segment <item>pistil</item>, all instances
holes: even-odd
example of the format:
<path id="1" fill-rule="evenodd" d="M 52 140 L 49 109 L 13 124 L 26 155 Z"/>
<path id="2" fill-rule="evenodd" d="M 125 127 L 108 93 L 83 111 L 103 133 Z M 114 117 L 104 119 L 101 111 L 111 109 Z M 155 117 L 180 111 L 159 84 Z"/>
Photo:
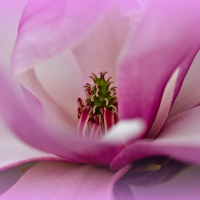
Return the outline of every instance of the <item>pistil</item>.
<path id="1" fill-rule="evenodd" d="M 84 86 L 86 95 L 85 101 L 80 98 L 77 99 L 78 105 L 78 127 L 79 135 L 84 138 L 97 140 L 101 138 L 114 124 L 118 122 L 118 109 L 117 105 L 118 103 L 117 90 L 117 86 L 109 87 L 114 83 L 110 81 L 113 77 L 109 77 L 106 81 L 105 76 L 106 72 L 100 72 L 100 77 L 93 73 L 90 77 L 93 80 L 94 84 L 92 85 L 88 83 Z"/>

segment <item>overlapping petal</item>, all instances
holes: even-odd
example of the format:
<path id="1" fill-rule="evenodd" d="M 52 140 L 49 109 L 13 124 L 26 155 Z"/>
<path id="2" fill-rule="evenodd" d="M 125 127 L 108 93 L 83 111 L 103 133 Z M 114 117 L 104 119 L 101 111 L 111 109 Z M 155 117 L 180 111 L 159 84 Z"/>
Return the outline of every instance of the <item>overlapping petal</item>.
<path id="1" fill-rule="evenodd" d="M 5 67 L 10 65 L 12 52 L 17 34 L 18 23 L 19 23 L 22 11 L 24 8 L 28 0 L 13 1 L 11 0 L 5 1 L 1 0 L 0 3 L 1 12 L 0 13 L 0 30 L 1 28 L 0 37 L 0 60 L 0 64 Z M 6 69 L 10 71 L 10 67 L 6 67 L 8 68 Z"/>
<path id="2" fill-rule="evenodd" d="M 121 151 L 111 164 L 111 168 L 116 170 L 138 159 L 149 156 L 162 155 L 176 159 L 180 161 L 186 162 L 194 164 L 200 164 L 200 157 L 199 153 L 200 149 L 200 135 L 199 137 L 200 127 L 199 121 L 200 115 L 200 107 L 197 107 L 182 113 L 174 117 L 167 121 L 162 130 L 162 134 L 158 135 L 160 136 L 154 140 L 148 139 L 139 140 L 133 144 L 132 144 L 127 148 Z"/>
<path id="3" fill-rule="evenodd" d="M 11 168 L 0 172 L 0 195 L 1 195 L 17 182 L 22 175 L 30 168 L 35 164 L 36 164 L 35 162 L 31 162 L 29 163 L 23 164 L 16 167 L 13 167 Z"/>
<path id="4" fill-rule="evenodd" d="M 122 16 L 119 9 L 119 5 L 115 4 L 104 16 L 100 23 L 98 23 L 97 27 L 93 30 L 88 35 L 84 40 L 79 43 L 72 49 L 73 53 L 79 64 L 80 69 L 87 82 L 90 82 L 89 78 L 88 78 L 91 73 L 100 74 L 98 73 L 104 71 L 108 72 L 108 78 L 109 76 L 113 77 L 112 81 L 116 84 L 116 67 L 117 59 L 121 52 L 122 47 L 123 47 L 130 28 L 131 28 L 130 23 L 130 18 Z"/>
<path id="5" fill-rule="evenodd" d="M 19 140 L 12 134 L 8 130 L 4 129 L 2 130 L 1 128 L 0 135 L 0 139 L 1 137 L 0 144 L 0 171 L 11 168 L 18 165 L 32 161 L 49 160 L 57 160 L 59 161 L 64 160 L 52 154 L 39 151 L 23 143 Z"/>
<path id="6" fill-rule="evenodd" d="M 80 67 L 77 62 L 76 58 L 73 55 L 69 49 L 59 54 L 53 58 L 48 60 L 48 61 L 41 64 L 35 68 L 35 79 L 30 80 L 30 75 L 28 80 L 32 81 L 32 86 L 35 87 L 35 93 L 47 108 L 52 110 L 62 121 L 71 125 L 75 127 L 77 126 L 77 98 L 85 95 L 83 88 L 83 86 L 86 82 L 81 71 Z M 44 95 L 45 91 L 49 97 L 45 100 Z M 41 85 L 39 89 L 36 86 L 36 78 L 39 85 Z M 28 76 L 28 73 L 25 73 L 24 76 Z M 41 86 L 44 91 L 40 91 Z M 57 108 L 53 108 L 56 104 Z M 61 112 L 66 113 L 61 115 Z M 60 111 L 58 114 L 58 109 Z M 52 102 L 50 105 L 50 101 Z M 27 84 L 24 85 L 27 86 Z"/>
<path id="7" fill-rule="evenodd" d="M 161 129 L 165 122 L 168 117 L 169 113 L 170 112 L 174 97 L 174 93 L 176 88 L 177 80 L 179 76 L 180 71 L 178 68 L 172 75 L 167 84 L 164 91 L 161 101 L 160 106 L 153 124 L 152 124 L 151 128 L 148 133 L 147 136 L 149 138 L 155 138 Z"/>
<path id="8" fill-rule="evenodd" d="M 115 77 L 114 67 L 117 55 L 119 52 L 126 34 L 129 21 L 121 17 L 119 12 L 117 6 L 111 12 L 107 12 L 110 8 L 111 1 L 91 2 L 89 0 L 77 2 L 63 0 L 59 2 L 53 1 L 42 1 L 29 1 L 20 22 L 19 32 L 12 60 L 12 70 L 17 71 L 23 68 L 21 72 L 36 66 L 36 77 L 41 85 L 40 89 L 34 78 L 32 78 L 29 72 L 22 74 L 18 80 L 34 94 L 40 99 L 46 110 L 50 109 L 65 123 L 71 126 L 76 126 L 76 99 L 81 96 L 84 96 L 82 88 L 91 72 L 95 72 L 94 68 L 98 68 L 97 72 L 110 68 L 108 71 Z M 64 51 L 70 47 L 74 47 L 77 43 L 81 43 L 71 52 L 70 50 Z M 88 38 L 82 45 L 81 38 Z M 103 34 L 102 41 L 99 41 L 99 36 Z M 112 48 L 107 48 L 108 42 Z M 121 26 L 117 26 L 120 21 Z M 100 20 L 106 16 L 106 19 Z M 113 40 L 109 41 L 112 36 Z M 101 56 L 106 55 L 103 59 Z M 84 73 L 85 69 L 88 73 Z M 99 55 L 102 51 L 103 54 Z M 34 102 L 32 99 L 30 102 Z"/>
<path id="9" fill-rule="evenodd" d="M 33 105 L 30 107 L 35 107 L 34 99 L 38 99 L 40 103 L 39 104 L 43 105 L 45 112 L 45 116 L 52 118 L 56 118 L 61 122 L 69 125 L 76 128 L 77 121 L 76 117 L 77 103 L 76 101 L 79 96 L 77 95 L 83 95 L 84 91 L 83 91 L 82 87 L 84 83 L 82 75 L 74 60 L 69 52 L 66 52 L 61 55 L 57 55 L 57 57 L 46 62 L 34 69 L 32 69 L 20 75 L 20 81 L 23 86 L 31 93 L 27 96 L 31 97 L 29 101 Z M 56 120 L 55 121 L 55 125 L 57 125 Z M 68 73 L 70 69 L 70 73 Z"/>
<path id="10" fill-rule="evenodd" d="M 200 103 L 199 98 L 200 100 L 200 91 L 198 81 L 199 83 L 200 73 L 200 53 L 198 53 L 194 60 L 186 77 L 183 83 L 183 85 L 176 99 L 171 111 L 170 116 L 171 117 L 179 113 L 190 109 L 196 106 Z"/>
<path id="11" fill-rule="evenodd" d="M 1 200 L 6 199 L 50 199 L 54 199 L 58 200 L 63 198 L 68 199 L 81 200 L 79 199 L 88 200 L 98 200 L 102 199 L 103 194 L 103 199 L 108 200 L 114 199 L 113 189 L 116 182 L 129 168 L 128 166 L 115 173 L 106 168 L 98 168 L 87 165 L 73 165 L 60 162 L 41 162 L 32 168 L 9 190 L 0 198 Z"/>
<path id="12" fill-rule="evenodd" d="M 147 122 L 150 127 L 158 110 L 164 89 L 170 77 L 178 66 L 180 69 L 180 76 L 177 85 L 177 91 L 175 91 L 175 96 L 179 90 L 183 80 L 199 48 L 200 39 L 199 35 L 200 31 L 198 27 L 200 17 L 199 16 L 199 3 L 197 0 L 181 2 L 180 0 L 176 1 L 160 1 L 156 0 L 151 2 L 143 14 L 135 35 L 131 40 L 130 45 L 121 61 L 119 68 L 118 78 L 119 84 L 119 107 L 120 119 L 125 119 L 137 117 L 143 117 Z"/>
<path id="13" fill-rule="evenodd" d="M 94 1 L 90 0 L 79 1 L 67 0 L 58 1 L 54 0 L 46 0 L 42 1 L 38 0 L 31 0 L 27 5 L 22 17 L 19 27 L 19 33 L 14 52 L 14 55 L 12 63 L 12 70 L 13 74 L 18 74 L 21 72 L 31 68 L 37 64 L 53 56 L 80 41 L 83 37 L 87 35 L 88 31 L 92 29 L 96 21 L 100 19 L 102 15 L 108 8 L 111 3 L 111 0 Z"/>

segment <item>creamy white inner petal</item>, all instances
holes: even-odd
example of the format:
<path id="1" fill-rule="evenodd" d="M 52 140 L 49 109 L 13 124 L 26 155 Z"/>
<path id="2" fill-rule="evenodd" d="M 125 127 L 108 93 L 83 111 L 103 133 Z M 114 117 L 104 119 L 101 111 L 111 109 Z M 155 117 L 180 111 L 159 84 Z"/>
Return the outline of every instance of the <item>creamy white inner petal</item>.
<path id="1" fill-rule="evenodd" d="M 76 60 L 73 56 L 70 51 L 65 51 L 67 52 L 62 53 L 54 58 L 36 67 L 35 69 L 38 79 L 44 88 L 53 100 L 58 104 L 61 109 L 68 114 L 71 119 L 75 122 L 77 121 L 76 116 L 76 111 L 77 105 L 76 101 L 77 97 L 83 94 L 83 92 L 81 89 L 84 83 L 84 81 L 78 65 L 77 66 Z M 66 123 L 67 121 L 69 119 L 66 119 Z"/>
<path id="2" fill-rule="evenodd" d="M 200 103 L 200 87 L 199 83 L 200 77 L 200 51 L 195 58 L 185 78 L 181 89 L 179 94 L 178 95 L 172 108 L 172 110 L 170 114 L 170 117 L 174 116 L 179 113 L 183 112 L 192 108 L 198 104 Z"/>
<path id="3" fill-rule="evenodd" d="M 129 29 L 132 28 L 130 24 L 130 19 L 121 15 L 119 8 L 116 3 L 116 6 L 110 9 L 107 14 L 94 28 L 88 36 L 73 49 L 73 53 L 77 60 L 85 78 L 87 82 L 92 83 L 88 77 L 91 72 L 97 74 L 101 71 L 106 71 L 112 76 L 115 83 L 116 83 L 116 65 L 117 59 L 121 51 L 127 36 Z"/>
<path id="4" fill-rule="evenodd" d="M 163 95 L 159 109 L 157 113 L 157 115 L 153 124 L 147 136 L 147 137 L 152 138 L 156 137 L 158 133 L 162 127 L 166 120 L 168 116 L 170 110 L 173 97 L 176 85 L 176 83 L 179 73 L 180 70 L 177 68 L 172 75 L 170 79 L 167 84 L 165 89 Z"/>
<path id="5" fill-rule="evenodd" d="M 143 120 L 141 119 L 136 118 L 134 119 L 126 120 L 122 120 L 114 126 L 108 132 L 102 140 L 102 141 L 106 142 L 115 143 L 122 143 L 120 144 L 126 143 L 131 140 L 139 138 L 144 132 L 146 128 L 146 126 Z"/>

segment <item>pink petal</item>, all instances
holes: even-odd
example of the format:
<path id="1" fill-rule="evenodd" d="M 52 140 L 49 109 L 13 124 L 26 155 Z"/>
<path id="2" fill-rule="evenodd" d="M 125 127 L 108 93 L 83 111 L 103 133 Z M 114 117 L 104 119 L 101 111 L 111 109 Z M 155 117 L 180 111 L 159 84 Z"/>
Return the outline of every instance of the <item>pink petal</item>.
<path id="1" fill-rule="evenodd" d="M 118 182 L 115 184 L 114 191 L 115 200 L 135 200 L 134 196 L 132 191 L 128 185 L 123 183 L 124 182 Z"/>
<path id="2" fill-rule="evenodd" d="M 0 195 L 1 195 L 12 186 L 14 185 L 25 172 L 27 170 L 32 167 L 32 166 L 37 163 L 30 162 L 32 163 L 28 163 L 15 167 L 14 167 L 10 169 L 5 170 L 1 172 L 0 173 Z"/>
<path id="3" fill-rule="evenodd" d="M 17 30 L 19 21 L 23 10 L 28 0 L 12 1 L 14 0 L 5 0 L 7 1 L 2 0 L 0 3 L 1 12 L 0 13 L 0 45 L 0 50 L 1 54 L 0 55 L 0 63 L 2 66 L 6 66 L 10 66 L 11 57 L 14 45 L 15 40 L 17 35 Z M 8 67 L 6 68 L 8 69 L 10 73 L 10 68 Z"/>
<path id="4" fill-rule="evenodd" d="M 155 138 L 164 124 L 168 116 L 171 109 L 172 103 L 173 103 L 175 88 L 176 90 L 177 80 L 178 79 L 180 72 L 179 74 L 180 70 L 178 68 L 172 75 L 170 79 L 167 84 L 163 94 L 159 109 L 156 116 L 155 120 L 150 130 L 147 135 L 148 138 Z"/>
<path id="5" fill-rule="evenodd" d="M 83 41 L 79 43 L 73 48 L 73 52 L 86 79 L 90 82 L 89 75 L 92 73 L 99 75 L 99 72 L 105 71 L 108 72 L 108 77 L 113 77 L 113 80 L 116 84 L 116 65 L 117 59 L 120 54 L 126 38 L 129 29 L 131 28 L 130 23 L 130 19 L 123 17 L 120 13 L 117 4 L 110 9 L 109 9 L 103 19 L 99 22 L 97 27 L 92 31 L 88 35 Z"/>
<path id="6" fill-rule="evenodd" d="M 85 95 L 83 87 L 87 81 L 83 77 L 83 75 L 77 62 L 75 58 L 70 51 L 66 51 L 57 55 L 53 58 L 41 64 L 35 68 L 35 73 L 38 80 L 45 91 L 54 102 L 68 115 L 68 118 L 63 119 L 65 123 L 72 121 L 76 127 L 77 123 L 77 97 L 84 97 Z M 44 105 L 49 106 L 49 109 L 53 108 L 43 99 L 42 94 L 38 94 L 36 90 L 36 93 L 43 102 Z M 63 118 L 59 114 L 58 117 Z M 35 85 L 33 81 L 33 87 Z"/>
<path id="7" fill-rule="evenodd" d="M 57 124 L 56 122 L 60 123 L 62 122 L 66 123 L 71 126 L 74 127 L 76 126 L 76 121 L 70 114 L 70 113 L 65 111 L 52 97 L 44 88 L 43 86 L 38 79 L 34 69 L 30 69 L 32 70 L 27 71 L 27 73 L 23 73 L 20 77 L 20 82 L 28 88 L 34 94 L 29 94 L 29 98 L 31 98 L 32 99 L 28 101 L 32 103 L 32 107 L 34 106 L 33 103 L 37 97 L 34 97 L 34 95 L 37 95 L 38 96 L 39 104 L 43 104 L 41 105 L 44 106 L 45 110 L 45 113 L 47 117 L 48 118 L 55 121 L 56 126 Z M 74 109 L 75 110 L 74 106 L 72 106 Z M 26 97 L 26 92 L 25 95 Z"/>
<path id="8" fill-rule="evenodd" d="M 167 200 L 171 199 L 175 200 L 188 200 L 190 199 L 195 200 L 199 200 L 200 194 L 199 186 L 200 184 L 200 168 L 198 167 L 193 166 L 186 170 L 170 181 L 169 182 L 152 187 L 138 187 L 132 188 L 132 190 L 134 194 L 136 200 L 162 200 Z"/>
<path id="9" fill-rule="evenodd" d="M 21 72 L 31 68 L 41 62 L 52 57 L 58 53 L 64 50 L 73 45 L 85 37 L 108 7 L 111 2 L 110 0 L 95 1 L 91 0 L 78 0 L 80 1 L 66 0 L 59 1 L 51 0 L 30 0 L 25 9 L 19 26 L 19 33 L 16 44 L 13 59 L 12 66 L 12 70 L 13 74 L 18 74 Z"/>
<path id="10" fill-rule="evenodd" d="M 200 107 L 197 107 L 182 113 L 174 117 L 167 121 L 167 122 L 163 128 L 161 133 L 157 139 L 151 140 L 146 139 L 138 141 L 132 144 L 128 147 L 120 152 L 120 153 L 114 160 L 111 164 L 111 168 L 116 170 L 136 160 L 147 156 L 160 155 L 164 155 L 181 161 L 187 163 L 196 164 L 200 165 L 200 153 L 199 155 L 200 147 L 200 125 L 199 121 L 200 117 Z"/>
<path id="11" fill-rule="evenodd" d="M 115 182 L 129 169 L 129 166 L 123 169 L 116 173 L 111 171 L 106 168 L 96 168 L 91 166 L 85 165 L 72 165 L 60 162 L 44 162 L 38 164 L 30 169 L 17 183 L 0 198 L 0 200 L 7 199 L 38 199 L 52 199 L 60 200 L 58 199 L 91 200 L 102 199 L 103 194 L 103 199 L 108 200 L 114 199 L 113 190 Z"/>
<path id="12" fill-rule="evenodd" d="M 135 34 L 131 40 L 130 46 L 128 47 L 119 67 L 118 79 L 119 81 L 119 111 L 121 119 L 127 119 L 135 117 L 141 117 L 147 121 L 150 126 L 154 120 L 160 104 L 164 89 L 168 81 L 172 74 L 179 65 L 181 72 L 179 84 L 177 86 L 179 89 L 185 74 L 190 66 L 193 59 L 199 49 L 200 36 L 199 31 L 200 14 L 198 9 L 200 4 L 197 0 L 181 2 L 183 1 L 163 1 L 157 0 L 151 2 L 150 6 L 146 9 L 142 16 Z"/>
<path id="13" fill-rule="evenodd" d="M 21 84 L 29 90 L 36 96 L 37 96 L 43 105 L 46 115 L 50 116 L 53 121 L 59 122 L 59 126 L 66 124 L 72 126 L 76 128 L 77 124 L 77 112 L 76 114 L 77 106 L 77 101 L 76 103 L 78 97 L 84 96 L 84 92 L 83 87 L 86 81 L 84 81 L 83 77 L 74 57 L 68 50 L 62 53 L 32 69 L 20 75 L 18 78 Z M 35 100 L 29 95 L 29 101 L 34 102 Z"/>
<path id="14" fill-rule="evenodd" d="M 194 60 L 190 69 L 183 83 L 183 85 L 177 98 L 172 108 L 172 110 L 170 114 L 170 116 L 173 116 L 179 113 L 190 109 L 194 107 L 198 104 L 199 104 L 200 100 L 199 79 L 200 81 L 200 53 L 198 53 Z"/>
<path id="15" fill-rule="evenodd" d="M 24 94 L 26 100 L 30 108 L 30 109 L 37 110 L 38 113 L 38 117 L 42 118 L 41 119 L 41 121 L 44 117 L 44 108 L 40 100 L 27 89 L 22 85 L 21 86 L 22 90 Z"/>
<path id="16" fill-rule="evenodd" d="M 1 140 L 0 141 L 0 171 L 25 163 L 32 161 L 49 160 L 64 160 L 52 154 L 42 152 L 31 147 L 23 143 L 15 137 L 5 128 L 3 128 L 3 130 L 1 125 L 0 136 Z"/>
<path id="17" fill-rule="evenodd" d="M 136 14 L 134 13 L 140 10 L 140 6 L 136 0 L 121 0 L 119 1 L 120 5 L 120 9 L 122 14 L 126 16 L 130 16 L 134 14 Z"/>
<path id="18" fill-rule="evenodd" d="M 68 127 L 67 131 L 63 132 L 57 129 L 50 124 L 42 121 L 37 116 L 37 112 L 31 111 L 26 108 L 19 99 L 15 90 L 14 91 L 14 86 L 16 83 L 11 80 L 7 77 L 7 78 L 0 72 L 0 91 L 5 95 L 0 95 L 0 111 L 3 118 L 8 125 L 15 134 L 28 144 L 34 147 L 43 151 L 55 154 L 68 160 L 72 160 L 77 162 L 86 163 L 96 164 L 101 165 L 108 165 L 115 156 L 121 149 L 124 144 L 117 145 L 113 145 L 108 143 L 106 144 L 102 142 L 90 142 L 85 140 L 81 140 L 78 136 L 76 130 L 70 129 Z"/>

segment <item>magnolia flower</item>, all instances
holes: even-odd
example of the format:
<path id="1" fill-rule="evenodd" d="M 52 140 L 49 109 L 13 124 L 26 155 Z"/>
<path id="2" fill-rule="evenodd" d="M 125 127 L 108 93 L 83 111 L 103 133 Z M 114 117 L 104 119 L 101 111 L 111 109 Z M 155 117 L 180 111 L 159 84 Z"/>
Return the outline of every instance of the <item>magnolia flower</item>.
<path id="1" fill-rule="evenodd" d="M 187 73 L 199 49 L 199 2 L 195 0 L 189 2 L 152 0 L 147 3 L 142 1 L 138 3 L 134 1 L 104 1 L 83 0 L 79 1 L 69 0 L 58 1 L 48 0 L 30 0 L 27 5 L 20 20 L 18 33 L 11 64 L 12 75 L 17 79 L 21 86 L 23 95 L 17 83 L 1 71 L 0 78 L 0 111 L 2 118 L 7 124 L 11 131 L 25 142 L 40 151 L 24 146 L 4 133 L 6 143 L 3 143 L 1 165 L 2 170 L 31 161 L 44 161 L 31 168 L 12 188 L 2 195 L 0 199 L 48 199 L 101 199 L 104 193 L 104 199 L 114 199 L 113 188 L 115 188 L 116 197 L 120 199 L 133 198 L 132 192 L 127 185 L 127 179 L 132 182 L 132 173 L 135 169 L 130 165 L 145 157 L 162 156 L 185 163 L 200 164 L 200 156 L 198 152 L 200 147 L 199 136 L 199 90 L 194 88 L 195 92 L 191 92 L 191 87 L 197 87 L 198 73 L 198 66 L 192 67 L 188 74 Z M 89 77 L 91 73 L 97 74 L 105 70 L 114 81 L 118 89 L 107 88 L 104 98 L 104 104 L 98 105 L 92 103 L 94 99 L 99 96 L 100 84 L 93 74 L 94 86 Z M 156 174 L 163 169 L 163 163 L 149 163 L 141 167 L 142 172 L 152 172 Z M 78 101 L 84 107 L 80 107 L 77 118 L 77 98 L 85 99 L 83 86 L 87 83 L 88 83 L 90 104 L 87 108 L 85 102 Z M 117 93 L 118 95 L 112 103 L 109 99 Z M 7 145 L 15 146 L 14 152 L 10 153 L 11 149 Z M 106 77 L 105 82 L 109 83 Z M 96 118 L 97 113 L 100 117 Z M 103 119 L 103 125 L 100 124 Z"/>

